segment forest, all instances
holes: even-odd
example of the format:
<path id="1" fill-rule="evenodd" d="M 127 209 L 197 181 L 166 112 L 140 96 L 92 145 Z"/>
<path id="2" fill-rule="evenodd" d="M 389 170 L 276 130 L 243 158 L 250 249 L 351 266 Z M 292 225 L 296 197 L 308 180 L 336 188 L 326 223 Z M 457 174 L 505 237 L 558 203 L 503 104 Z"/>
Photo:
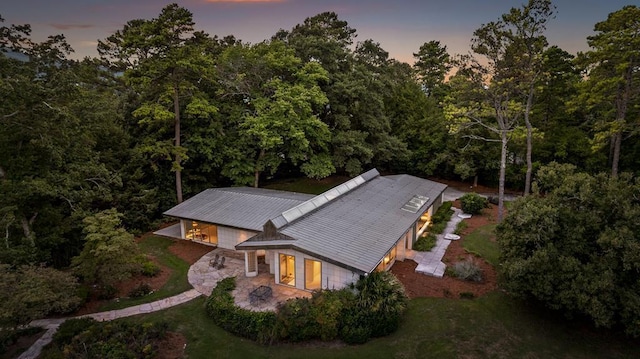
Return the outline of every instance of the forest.
<path id="1" fill-rule="evenodd" d="M 257 44 L 197 31 L 192 12 L 175 4 L 168 5 L 153 19 L 132 19 L 120 29 L 98 43 L 98 58 L 71 59 L 73 50 L 62 35 L 53 35 L 43 42 L 32 42 L 30 25 L 0 20 L 0 227 L 3 239 L 0 249 L 0 264 L 4 270 L 21 267 L 26 274 L 74 267 L 82 281 L 98 281 L 97 267 L 86 251 L 103 251 L 95 236 L 125 243 L 135 235 L 157 228 L 164 211 L 207 188 L 225 186 L 260 186 L 275 179 L 305 177 L 320 179 L 333 175 L 353 176 L 375 167 L 384 173 L 402 173 L 480 183 L 530 194 L 536 170 L 551 163 L 572 165 L 593 176 L 600 173 L 632 180 L 640 175 L 640 8 L 630 5 L 603 17 L 587 40 L 589 50 L 574 55 L 548 43 L 544 30 L 555 14 L 551 1 L 533 0 L 479 27 L 474 33 L 468 54 L 452 54 L 436 39 L 428 39 L 414 52 L 414 65 L 395 60 L 373 39 L 357 40 L 357 31 L 333 12 L 320 13 Z M 120 253 L 136 251 L 122 244 Z"/>

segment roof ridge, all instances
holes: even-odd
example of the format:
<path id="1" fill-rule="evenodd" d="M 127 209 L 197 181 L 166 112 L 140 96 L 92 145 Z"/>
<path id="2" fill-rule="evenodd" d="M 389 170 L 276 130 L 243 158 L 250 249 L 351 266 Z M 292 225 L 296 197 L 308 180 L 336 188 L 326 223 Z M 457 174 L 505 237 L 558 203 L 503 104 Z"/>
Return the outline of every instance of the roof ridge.
<path id="1" fill-rule="evenodd" d="M 206 190 L 211 190 L 227 192 L 232 192 L 233 189 L 240 188 L 244 189 L 263 191 L 276 192 L 287 194 L 306 195 L 305 193 L 288 191 L 272 189 L 264 188 L 259 188 L 243 186 L 236 187 L 222 187 L 210 188 Z M 249 195 L 264 197 L 285 199 L 282 197 L 275 196 L 271 196 L 261 193 L 257 193 L 238 191 L 233 191 L 235 193 Z"/>
<path id="2" fill-rule="evenodd" d="M 283 212 L 278 216 L 270 220 L 278 229 L 315 210 L 318 209 L 367 182 L 372 179 L 379 176 L 380 174 L 375 168 L 364 173 L 326 191 Z"/>

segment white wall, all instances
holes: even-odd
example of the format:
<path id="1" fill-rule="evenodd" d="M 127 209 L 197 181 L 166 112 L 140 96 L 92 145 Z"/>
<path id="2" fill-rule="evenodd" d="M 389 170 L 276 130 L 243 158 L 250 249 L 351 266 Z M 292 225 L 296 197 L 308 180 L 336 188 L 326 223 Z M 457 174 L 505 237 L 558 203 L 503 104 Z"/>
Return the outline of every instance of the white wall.
<path id="1" fill-rule="evenodd" d="M 322 289 L 339 289 L 357 281 L 359 278 L 359 274 L 346 269 L 324 261 L 309 255 L 290 249 L 270 250 L 273 254 L 272 261 L 276 283 L 278 283 L 280 278 L 279 267 L 279 254 L 293 255 L 295 258 L 295 265 L 296 269 L 295 278 L 295 287 L 299 289 L 305 289 L 304 284 L 304 259 L 310 259 L 322 262 Z"/>
<path id="2" fill-rule="evenodd" d="M 218 247 L 221 248 L 235 250 L 235 245 L 243 242 L 258 233 L 253 231 L 243 230 L 218 225 Z"/>

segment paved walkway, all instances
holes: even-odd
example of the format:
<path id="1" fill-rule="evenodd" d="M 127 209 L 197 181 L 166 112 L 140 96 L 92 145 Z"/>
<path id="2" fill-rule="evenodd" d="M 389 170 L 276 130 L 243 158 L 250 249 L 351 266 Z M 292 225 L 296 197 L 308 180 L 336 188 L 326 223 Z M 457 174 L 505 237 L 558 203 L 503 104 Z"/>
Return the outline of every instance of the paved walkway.
<path id="1" fill-rule="evenodd" d="M 80 316 L 67 318 L 45 319 L 36 320 L 31 322 L 30 326 L 46 328 L 45 334 L 41 337 L 26 351 L 21 354 L 18 359 L 36 359 L 44 346 L 51 342 L 53 336 L 61 324 L 68 319 L 91 317 L 92 318 L 99 321 L 108 321 L 121 318 L 163 310 L 173 306 L 187 302 L 198 297 L 202 294 L 194 289 L 173 296 L 153 302 L 130 307 L 118 310 L 114 310 L 89 314 Z"/>
<path id="2" fill-rule="evenodd" d="M 407 254 L 407 258 L 415 261 L 418 265 L 415 270 L 416 272 L 440 278 L 444 276 L 446 265 L 442 260 L 451 241 L 444 238 L 445 235 L 454 232 L 458 224 L 463 219 L 458 216 L 463 212 L 460 209 L 453 207 L 454 213 L 451 218 L 442 234 L 437 235 L 436 245 L 428 252 L 410 251 Z"/>

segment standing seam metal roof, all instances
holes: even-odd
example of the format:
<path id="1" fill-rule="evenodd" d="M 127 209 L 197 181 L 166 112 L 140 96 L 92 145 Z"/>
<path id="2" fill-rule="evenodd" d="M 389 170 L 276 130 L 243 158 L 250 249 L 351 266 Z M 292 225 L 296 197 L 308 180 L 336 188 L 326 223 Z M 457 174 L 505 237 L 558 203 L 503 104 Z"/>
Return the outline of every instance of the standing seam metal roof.
<path id="1" fill-rule="evenodd" d="M 165 215 L 178 218 L 193 220 L 262 232 L 263 225 L 270 219 L 279 215 L 283 212 L 313 197 L 312 195 L 299 193 L 247 187 L 209 188 L 165 212 Z"/>
<path id="2" fill-rule="evenodd" d="M 372 271 L 397 241 L 428 207 L 432 205 L 445 189 L 446 185 L 408 175 L 398 175 L 386 177 L 375 176 L 352 190 L 312 211 L 279 228 L 280 233 L 295 239 L 292 245 L 308 253 L 314 253 L 335 263 L 367 273 Z M 401 208 L 416 195 L 429 198 L 415 214 Z M 256 244 L 251 237 L 247 242 L 239 244 L 237 248 L 255 248 Z M 263 240 L 262 245 L 268 249 L 270 242 Z"/>

